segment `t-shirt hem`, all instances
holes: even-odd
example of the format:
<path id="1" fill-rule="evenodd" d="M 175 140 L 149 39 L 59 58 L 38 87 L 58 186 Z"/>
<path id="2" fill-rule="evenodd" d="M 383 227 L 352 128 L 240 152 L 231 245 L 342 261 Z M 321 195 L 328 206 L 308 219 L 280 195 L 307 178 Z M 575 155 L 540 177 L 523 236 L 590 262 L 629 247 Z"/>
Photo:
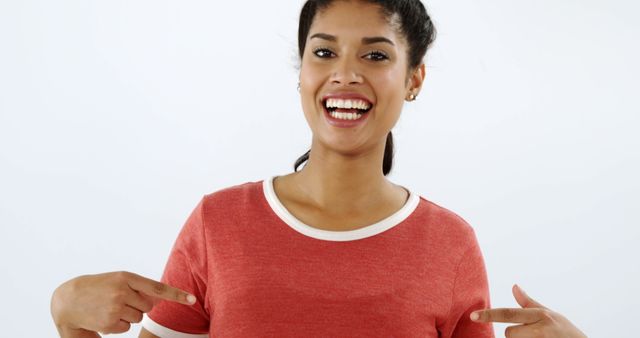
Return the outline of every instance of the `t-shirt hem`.
<path id="1" fill-rule="evenodd" d="M 157 323 L 145 314 L 144 315 L 141 324 L 146 330 L 155 335 L 161 338 L 207 338 L 210 336 L 207 334 L 193 334 L 185 333 L 173 330 L 163 326 Z"/>

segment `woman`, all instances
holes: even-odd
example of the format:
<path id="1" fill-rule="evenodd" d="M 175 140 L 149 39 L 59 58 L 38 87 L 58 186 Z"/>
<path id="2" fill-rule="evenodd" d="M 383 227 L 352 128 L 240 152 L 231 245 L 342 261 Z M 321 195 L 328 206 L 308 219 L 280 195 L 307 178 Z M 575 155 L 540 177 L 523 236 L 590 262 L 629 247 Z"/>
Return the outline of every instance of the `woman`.
<path id="1" fill-rule="evenodd" d="M 471 313 L 490 307 L 485 265 L 472 228 L 457 215 L 386 179 L 392 165 L 393 149 L 391 130 L 399 117 L 404 102 L 416 100 L 426 74 L 423 59 L 436 33 L 424 6 L 418 0 L 388 1 L 307 1 L 301 11 L 299 31 L 300 73 L 299 89 L 305 117 L 313 133 L 311 150 L 297 160 L 292 174 L 246 183 L 205 195 L 186 222 L 172 250 L 161 283 L 131 273 L 121 272 L 79 277 L 60 286 L 52 297 L 52 314 L 62 337 L 99 337 L 96 332 L 115 333 L 128 331 L 131 323 L 144 322 L 140 337 L 364 336 L 443 337 L 494 337 L 491 321 L 512 321 L 526 324 L 507 330 L 508 337 L 535 337 L 552 332 L 554 337 L 584 337 L 567 321 L 514 288 L 514 296 L 525 309 L 497 309 L 481 311 L 474 321 Z M 302 170 L 296 169 L 307 160 Z"/>

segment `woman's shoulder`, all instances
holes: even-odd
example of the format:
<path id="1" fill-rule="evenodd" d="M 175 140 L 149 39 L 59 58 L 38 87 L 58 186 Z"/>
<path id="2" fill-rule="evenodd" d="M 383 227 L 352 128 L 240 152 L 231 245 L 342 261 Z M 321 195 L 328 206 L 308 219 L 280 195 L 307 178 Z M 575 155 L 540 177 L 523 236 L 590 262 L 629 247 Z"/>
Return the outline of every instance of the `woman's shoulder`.
<path id="1" fill-rule="evenodd" d="M 245 207 L 259 201 L 263 194 L 263 184 L 264 180 L 253 180 L 251 181 L 247 181 L 233 185 L 220 188 L 211 192 L 204 194 L 200 203 L 204 209 L 212 210 L 223 210 L 236 209 L 239 207 Z"/>
<path id="2" fill-rule="evenodd" d="M 475 239 L 475 230 L 466 219 L 456 212 L 433 201 L 422 196 L 418 196 L 420 200 L 417 212 L 417 217 L 429 224 L 433 231 L 447 237 L 457 238 L 459 240 L 463 238 L 468 239 Z"/>

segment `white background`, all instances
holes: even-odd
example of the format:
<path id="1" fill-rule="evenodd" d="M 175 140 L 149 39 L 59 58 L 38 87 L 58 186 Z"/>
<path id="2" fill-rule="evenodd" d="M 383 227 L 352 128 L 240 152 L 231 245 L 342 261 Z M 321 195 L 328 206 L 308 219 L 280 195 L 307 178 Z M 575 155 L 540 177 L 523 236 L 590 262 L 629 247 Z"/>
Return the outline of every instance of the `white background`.
<path id="1" fill-rule="evenodd" d="M 212 1 L 90 1 L 0 0 L 0 243 L 1 337 L 54 337 L 56 333 L 49 314 L 50 295 L 57 285 L 77 275 L 127 269 L 158 280 L 176 235 L 201 196 L 228 186 L 291 172 L 294 160 L 309 148 L 311 134 L 303 116 L 297 91 L 297 24 L 301 1 L 216 2 Z M 493 307 L 518 307 L 511 294 L 512 283 L 519 283 L 532 297 L 567 316 L 592 337 L 635 337 L 637 329 L 640 241 L 638 208 L 640 154 L 638 89 L 640 85 L 638 3 L 630 0 L 447 1 L 433 0 L 426 3 L 440 34 L 427 56 L 428 77 L 418 101 L 406 105 L 395 131 L 397 150 L 392 180 L 463 216 L 475 229 L 487 263 Z M 500 338 L 506 325 L 496 325 L 496 335 Z M 138 325 L 123 337 L 137 337 Z"/>

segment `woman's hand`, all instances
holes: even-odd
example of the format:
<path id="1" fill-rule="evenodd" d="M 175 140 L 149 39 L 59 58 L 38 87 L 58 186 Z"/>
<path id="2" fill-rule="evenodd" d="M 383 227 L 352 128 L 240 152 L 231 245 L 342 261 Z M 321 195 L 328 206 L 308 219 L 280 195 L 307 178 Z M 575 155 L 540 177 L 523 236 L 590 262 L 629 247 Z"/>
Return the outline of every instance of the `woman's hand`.
<path id="1" fill-rule="evenodd" d="M 504 335 L 508 338 L 535 338 L 539 337 L 552 338 L 587 338 L 587 336 L 574 326 L 570 321 L 560 314 L 553 311 L 545 307 L 531 298 L 518 286 L 514 285 L 512 291 L 516 300 L 523 309 L 511 308 L 503 308 L 489 309 L 476 311 L 471 314 L 471 319 L 478 322 L 519 323 L 523 325 L 518 325 L 507 327 Z M 479 316 L 474 317 L 475 313 Z"/>
<path id="2" fill-rule="evenodd" d="M 144 313 L 149 312 L 159 300 L 165 300 L 177 302 L 187 305 L 195 304 L 195 297 L 186 292 L 156 281 L 128 272 L 111 272 L 102 274 L 81 276 L 65 282 L 54 291 L 51 302 L 51 313 L 61 337 L 68 338 L 91 338 L 100 337 L 97 332 L 108 334 L 125 332 L 129 330 L 132 323 L 137 323 L 141 321 Z"/>

